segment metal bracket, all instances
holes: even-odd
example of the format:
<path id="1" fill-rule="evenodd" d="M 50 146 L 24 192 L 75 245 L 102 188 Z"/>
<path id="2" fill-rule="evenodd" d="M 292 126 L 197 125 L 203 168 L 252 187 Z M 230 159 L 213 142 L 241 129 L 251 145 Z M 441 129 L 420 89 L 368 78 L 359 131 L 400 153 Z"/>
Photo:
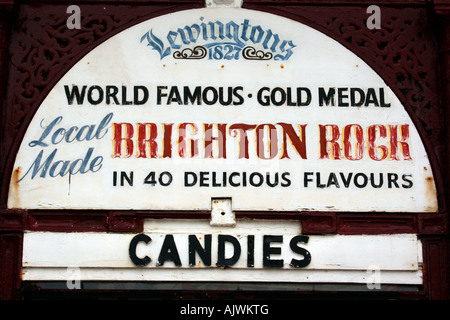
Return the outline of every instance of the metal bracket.
<path id="1" fill-rule="evenodd" d="M 208 8 L 226 7 L 233 8 L 241 8 L 243 0 L 205 0 L 206 6 Z"/>
<path id="2" fill-rule="evenodd" d="M 211 198 L 211 217 L 210 226 L 225 226 L 234 227 L 236 224 L 235 215 L 232 209 L 232 202 L 231 198 Z"/>

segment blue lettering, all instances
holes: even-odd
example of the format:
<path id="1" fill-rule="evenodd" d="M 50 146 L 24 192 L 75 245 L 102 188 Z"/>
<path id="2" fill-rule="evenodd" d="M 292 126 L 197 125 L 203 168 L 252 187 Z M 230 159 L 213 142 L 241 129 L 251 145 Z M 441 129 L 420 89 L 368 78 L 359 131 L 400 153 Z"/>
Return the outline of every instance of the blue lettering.
<path id="1" fill-rule="evenodd" d="M 108 130 L 107 131 L 107 127 L 113 116 L 113 113 L 109 113 L 103 118 L 98 127 L 96 132 L 95 137 L 99 140 L 103 138 L 106 134 Z"/>
<path id="2" fill-rule="evenodd" d="M 189 26 L 185 26 L 184 29 L 181 29 L 179 27 L 178 32 L 180 35 L 183 43 L 187 45 L 191 43 L 191 42 L 195 43 L 197 40 L 200 34 L 200 27 L 196 24 L 195 24 L 190 27 Z M 191 30 L 194 29 L 195 29 L 195 31 Z M 186 31 L 184 32 L 183 30 L 184 30 Z"/>
<path id="3" fill-rule="evenodd" d="M 113 117 L 113 113 L 109 113 L 103 118 L 96 128 L 96 125 L 86 125 L 80 128 L 73 126 L 67 130 L 63 128 L 59 128 L 54 131 L 56 125 L 60 123 L 63 118 L 62 116 L 55 118 L 44 130 L 38 140 L 32 140 L 29 144 L 30 147 L 40 146 L 43 147 L 47 147 L 49 144 L 43 141 L 53 132 L 50 139 L 52 145 L 56 145 L 60 143 L 64 140 L 65 142 L 70 143 L 74 142 L 75 140 L 80 142 L 85 140 L 88 141 L 92 140 L 95 138 L 99 140 L 103 138 L 108 131 L 107 127 Z"/>
<path id="4" fill-rule="evenodd" d="M 41 166 L 41 161 L 43 154 L 43 150 L 40 151 L 40 152 L 33 163 L 23 177 L 16 182 L 19 182 L 25 178 L 32 169 L 33 169 L 31 179 L 33 179 L 41 170 L 41 178 L 44 178 L 57 151 L 57 149 L 55 149 L 47 158 L 43 164 Z"/>
<path id="5" fill-rule="evenodd" d="M 247 19 L 246 18 L 242 24 L 241 24 L 243 27 L 241 35 L 241 37 L 244 41 L 248 41 L 249 39 L 247 35 L 247 31 L 250 25 L 249 24 L 249 20 Z"/>
<path id="6" fill-rule="evenodd" d="M 262 26 L 255 26 L 257 27 L 253 27 L 251 32 L 250 39 L 255 44 L 260 42 L 263 36 L 264 32 L 261 27 Z M 258 34 L 255 38 L 256 32 L 258 32 Z"/>
<path id="7" fill-rule="evenodd" d="M 178 33 L 173 31 L 170 31 L 167 36 L 167 38 L 171 47 L 175 49 L 177 49 L 181 48 L 181 45 L 178 45 L 175 43 Z"/>
<path id="8" fill-rule="evenodd" d="M 209 22 L 208 25 L 204 23 L 201 24 L 203 40 L 207 41 L 209 38 L 210 37 L 214 40 L 216 40 L 216 38 L 214 34 L 214 24 L 211 22 Z M 209 25 L 209 34 L 207 28 Z"/>
<path id="9" fill-rule="evenodd" d="M 267 34 L 266 37 L 263 42 L 263 46 L 266 50 L 267 49 L 269 48 L 269 42 L 272 37 L 273 37 L 273 42 L 271 46 L 270 45 L 270 50 L 273 52 L 276 52 L 276 48 L 280 41 L 279 37 L 277 34 L 273 34 L 271 30 L 267 30 Z"/>
<path id="10" fill-rule="evenodd" d="M 38 175 L 42 178 L 47 178 L 47 172 L 49 177 L 55 177 L 60 176 L 62 177 L 68 174 L 74 175 L 78 173 L 85 174 L 90 171 L 94 173 L 99 171 L 102 167 L 103 157 L 99 155 L 91 160 L 94 148 L 89 148 L 85 154 L 84 158 L 80 158 L 73 161 L 69 160 L 62 160 L 54 161 L 58 149 L 54 149 L 41 165 L 44 150 L 41 150 L 36 158 L 23 177 L 20 178 L 17 182 L 22 181 L 31 171 L 31 179 L 34 179 Z"/>
<path id="11" fill-rule="evenodd" d="M 280 47 L 280 48 L 282 52 L 286 52 L 286 54 L 284 56 L 280 54 L 274 56 L 274 59 L 277 60 L 288 60 L 291 55 L 293 54 L 292 49 L 296 46 L 291 42 L 293 41 L 286 41 L 285 39 Z M 286 49 L 286 46 L 289 45 L 289 48 Z"/>
<path id="12" fill-rule="evenodd" d="M 61 128 L 57 130 L 56 130 L 53 135 L 51 140 L 53 144 L 57 144 L 61 142 L 64 138 L 66 133 L 65 129 Z M 60 136 L 59 138 L 57 137 Z"/>
<path id="13" fill-rule="evenodd" d="M 95 126 L 93 125 L 86 125 L 82 127 L 81 127 L 76 136 L 76 140 L 80 142 L 84 140 L 90 141 L 91 140 L 95 137 L 93 135 L 92 137 L 93 130 L 94 132 Z M 86 131 L 88 132 L 85 133 L 85 130 Z M 83 137 L 84 132 L 85 134 Z"/>
<path id="14" fill-rule="evenodd" d="M 60 161 L 56 161 L 51 167 L 49 172 L 49 176 L 54 177 L 58 176 L 56 175 L 65 176 L 67 173 L 67 168 L 70 163 L 69 161 L 65 161 L 59 160 Z M 62 167 L 59 171 L 59 172 L 57 171 L 59 163 L 60 165 L 61 163 Z"/>
<path id="15" fill-rule="evenodd" d="M 167 32 L 167 39 L 171 48 L 176 49 L 180 49 L 184 46 L 191 45 L 201 39 L 207 43 L 200 44 L 206 48 L 212 48 L 218 45 L 233 45 L 242 50 L 250 40 L 254 44 L 260 44 L 264 49 L 268 49 L 275 54 L 274 59 L 279 60 L 287 60 L 293 54 L 292 50 L 295 46 L 291 41 L 281 40 L 279 35 L 274 33 L 270 28 L 265 30 L 259 25 L 254 26 L 250 24 L 250 20 L 246 19 L 240 24 L 232 20 L 225 24 L 220 21 L 214 21 L 204 22 L 204 18 L 200 17 L 201 24 L 195 24 Z M 140 40 L 147 39 L 152 47 L 156 47 L 146 33 Z M 212 57 L 213 53 L 210 49 L 209 59 L 217 59 Z M 164 47 L 161 41 L 158 47 Z M 239 53 L 235 58 L 233 54 L 233 59 L 239 58 Z M 152 35 L 152 39 L 157 38 Z M 229 42 L 223 42 L 229 40 Z"/>
<path id="16" fill-rule="evenodd" d="M 62 119 L 62 117 L 60 116 L 56 118 L 45 128 L 39 140 L 34 140 L 29 143 L 29 146 L 32 147 L 36 146 L 36 145 L 45 147 L 49 145 L 48 144 L 43 142 L 43 141 L 49 134 L 53 129 L 54 126 L 59 123 Z M 42 126 L 42 121 L 41 123 L 41 128 Z"/>
<path id="17" fill-rule="evenodd" d="M 70 128 L 66 133 L 65 137 L 65 141 L 69 143 L 73 142 L 75 140 L 75 136 L 73 139 L 70 138 L 73 131 L 78 131 L 78 127 L 76 126 L 74 126 Z"/>
<path id="18" fill-rule="evenodd" d="M 243 47 L 246 44 L 239 40 L 239 25 L 235 23 L 232 21 L 230 21 L 226 26 L 226 31 L 227 31 L 226 35 L 229 39 L 233 39 L 238 45 Z"/>

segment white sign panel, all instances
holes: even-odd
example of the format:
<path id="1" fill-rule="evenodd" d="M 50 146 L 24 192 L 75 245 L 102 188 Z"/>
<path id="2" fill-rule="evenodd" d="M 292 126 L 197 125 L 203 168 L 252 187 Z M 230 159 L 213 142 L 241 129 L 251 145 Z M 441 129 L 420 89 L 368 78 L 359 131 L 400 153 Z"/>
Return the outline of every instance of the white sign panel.
<path id="1" fill-rule="evenodd" d="M 413 234 L 391 235 L 337 235 L 311 236 L 301 235 L 299 222 L 263 220 L 239 221 L 236 227 L 220 228 L 210 226 L 207 220 L 155 220 L 147 220 L 142 234 L 81 233 L 27 232 L 24 237 L 23 266 L 23 280 L 67 280 L 70 273 L 77 267 L 79 280 L 124 280 L 205 281 L 310 282 L 370 283 L 376 275 L 377 283 L 422 284 L 422 258 L 420 241 Z"/>
<path id="2" fill-rule="evenodd" d="M 231 198 L 233 210 L 288 211 L 341 211 L 437 212 L 436 192 L 431 167 L 418 132 L 404 108 L 389 87 L 362 59 L 322 33 L 292 20 L 256 11 L 226 8 L 189 10 L 166 15 L 143 22 L 116 35 L 95 48 L 62 77 L 40 106 L 28 128 L 17 156 L 10 186 L 8 207 L 15 208 L 126 209 L 161 210 L 211 210 L 211 198 L 222 197 Z"/>

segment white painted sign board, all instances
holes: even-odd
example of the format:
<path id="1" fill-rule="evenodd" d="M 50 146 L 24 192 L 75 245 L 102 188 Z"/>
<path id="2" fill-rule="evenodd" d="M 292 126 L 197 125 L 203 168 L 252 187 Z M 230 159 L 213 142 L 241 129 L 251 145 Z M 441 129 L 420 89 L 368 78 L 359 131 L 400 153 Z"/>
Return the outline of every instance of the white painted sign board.
<path id="1" fill-rule="evenodd" d="M 266 13 L 243 9 L 204 9 L 177 12 L 145 21 L 119 33 L 92 50 L 68 71 L 45 98 L 30 124 L 17 156 L 10 185 L 8 207 L 34 209 L 124 209 L 161 210 L 211 210 L 211 198 L 222 197 L 231 198 L 233 210 L 281 211 L 334 211 L 437 212 L 436 192 L 431 167 L 419 134 L 401 103 L 384 81 L 360 58 L 329 37 L 301 23 Z"/>
<path id="2" fill-rule="evenodd" d="M 296 221 L 251 220 L 238 222 L 236 227 L 220 228 L 210 226 L 209 221 L 151 219 L 146 221 L 142 234 L 30 232 L 24 234 L 23 268 L 22 280 L 71 280 L 162 281 L 231 281 L 264 282 L 317 283 L 402 284 L 422 284 L 422 253 L 420 240 L 413 234 L 391 235 L 331 235 L 301 236 L 300 223 Z M 75 269 L 77 278 L 72 277 Z M 136 260 L 144 263 L 136 265 Z M 140 236 L 140 240 L 131 244 Z"/>

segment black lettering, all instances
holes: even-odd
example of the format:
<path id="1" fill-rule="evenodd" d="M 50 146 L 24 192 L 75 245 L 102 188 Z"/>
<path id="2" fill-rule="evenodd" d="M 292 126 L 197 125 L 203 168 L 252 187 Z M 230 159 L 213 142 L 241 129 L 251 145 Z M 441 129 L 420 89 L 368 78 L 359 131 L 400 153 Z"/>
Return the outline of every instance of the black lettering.
<path id="1" fill-rule="evenodd" d="M 228 105 L 232 104 L 233 98 L 233 89 L 232 87 L 228 87 L 228 90 L 227 99 L 225 102 L 224 93 L 224 89 L 225 88 L 221 87 L 219 89 L 219 103 L 222 105 Z"/>
<path id="2" fill-rule="evenodd" d="M 212 105 L 216 103 L 218 99 L 218 95 L 219 97 L 217 90 L 213 87 L 206 87 L 203 91 L 202 95 L 202 99 L 204 103 L 208 105 Z M 209 96 L 209 92 L 213 93 L 212 94 L 212 97 Z"/>
<path id="3" fill-rule="evenodd" d="M 281 254 L 281 248 L 279 247 L 272 247 L 271 244 L 274 243 L 282 243 L 283 241 L 283 236 L 268 235 L 264 235 L 263 240 L 263 266 L 266 267 L 282 267 L 283 265 L 283 259 L 272 259 L 269 257 L 273 254 Z"/>
<path id="4" fill-rule="evenodd" d="M 363 90 L 358 88 L 351 88 L 350 91 L 350 102 L 352 106 L 354 106 L 359 107 L 363 105 L 365 100 L 365 94 Z M 359 95 L 359 100 L 357 100 L 356 93 L 360 94 Z"/>
<path id="5" fill-rule="evenodd" d="M 307 243 L 310 237 L 302 235 L 300 235 L 292 238 L 290 242 L 290 247 L 292 251 L 303 256 L 303 259 L 300 260 L 296 259 L 292 259 L 290 263 L 290 266 L 297 268 L 305 267 L 310 264 L 311 260 L 311 255 L 309 251 L 303 248 L 298 246 L 298 243 Z"/>
<path id="6" fill-rule="evenodd" d="M 195 258 L 197 253 L 205 266 L 211 266 L 211 242 L 212 236 L 209 234 L 204 236 L 204 249 L 195 235 L 189 235 L 189 266 L 196 266 L 196 260 Z"/>
<path id="7" fill-rule="evenodd" d="M 399 186 L 397 182 L 398 178 L 398 175 L 394 173 L 388 173 L 388 188 L 392 188 L 392 185 L 395 185 L 396 188 L 399 188 Z"/>
<path id="8" fill-rule="evenodd" d="M 292 90 L 289 86 L 287 89 L 286 96 L 287 94 L 287 100 L 286 102 L 287 106 L 297 106 L 298 104 L 298 99 L 297 102 L 293 101 L 292 98 Z"/>
<path id="9" fill-rule="evenodd" d="M 177 248 L 174 239 L 173 235 L 169 234 L 167 236 L 166 234 L 156 265 L 158 266 L 162 266 L 167 260 L 173 261 L 176 266 L 181 266 L 181 263 Z"/>
<path id="10" fill-rule="evenodd" d="M 364 105 L 366 106 L 366 107 L 370 105 L 368 104 L 373 104 L 373 105 L 378 107 L 379 105 L 378 100 L 376 96 L 375 89 L 373 88 L 369 88 L 367 91 L 366 100 Z"/>
<path id="11" fill-rule="evenodd" d="M 344 174 L 345 173 L 340 172 L 340 176 L 343 182 L 345 187 L 348 188 L 350 184 L 352 176 L 353 176 L 353 173 L 349 173 L 347 176 L 347 179 Z"/>
<path id="12" fill-rule="evenodd" d="M 338 180 L 335 174 L 336 173 L 331 172 L 328 179 L 327 187 L 330 187 L 331 185 L 335 185 L 335 187 L 340 188 L 340 186 L 338 182 Z"/>
<path id="13" fill-rule="evenodd" d="M 320 87 L 318 90 L 319 90 L 319 106 L 323 106 L 324 104 L 328 106 L 331 104 L 331 106 L 334 106 L 334 102 L 335 88 L 330 88 L 327 94 L 325 91 L 325 89 Z"/>
<path id="14" fill-rule="evenodd" d="M 147 244 L 151 241 L 150 237 L 144 234 L 139 234 L 135 236 L 134 236 L 132 240 L 130 241 L 129 250 L 129 255 L 132 262 L 137 266 L 144 266 L 148 265 L 151 261 L 150 257 L 146 256 L 142 258 L 137 257 L 136 253 L 136 249 L 139 242 L 143 242 Z"/>
<path id="15" fill-rule="evenodd" d="M 402 184 L 402 187 L 405 188 L 411 188 L 413 185 L 413 181 L 408 178 L 411 178 L 412 180 L 412 175 L 410 174 L 403 174 L 402 176 L 402 180 L 408 184 Z"/>
<path id="16" fill-rule="evenodd" d="M 172 173 L 165 171 L 159 175 L 158 181 L 161 186 L 167 186 L 171 184 L 173 179 Z"/>
<path id="17" fill-rule="evenodd" d="M 188 187 L 192 187 L 192 186 L 196 185 L 197 181 L 197 175 L 193 172 L 185 172 L 184 175 L 184 186 Z M 192 182 L 188 181 L 190 180 L 189 177 L 192 177 Z"/>
<path id="18" fill-rule="evenodd" d="M 271 100 L 272 104 L 277 105 L 275 106 L 280 106 L 284 104 L 286 100 L 286 95 L 285 91 L 281 88 L 279 87 L 277 87 L 273 89 L 271 93 Z M 279 97 L 277 102 L 277 100 L 277 93 L 279 93 Z"/>
<path id="19" fill-rule="evenodd" d="M 226 187 L 227 185 L 227 173 L 225 172 L 223 172 L 223 177 L 222 179 L 223 187 Z"/>
<path id="20" fill-rule="evenodd" d="M 241 247 L 239 241 L 235 237 L 228 235 L 224 235 L 220 234 L 219 236 L 218 234 L 218 255 L 217 266 L 223 267 L 227 266 L 231 266 L 235 264 L 238 260 L 240 256 L 241 252 Z M 226 258 L 225 249 L 225 243 L 229 242 L 233 247 L 233 254 L 230 258 Z"/>
<path id="21" fill-rule="evenodd" d="M 132 101 L 128 101 L 127 98 L 127 88 L 126 86 L 122 86 L 122 105 L 131 105 L 132 103 Z"/>
<path id="22" fill-rule="evenodd" d="M 316 172 L 316 181 L 317 179 L 316 184 L 317 188 L 325 188 L 326 186 L 326 185 L 321 183 L 320 174 L 320 172 Z"/>
<path id="23" fill-rule="evenodd" d="M 348 90 L 348 88 L 338 88 L 338 106 L 341 107 L 348 107 L 349 105 L 349 103 L 348 102 L 344 102 L 344 99 L 348 99 L 349 96 L 347 94 L 343 94 L 345 93 L 343 92 Z"/>
<path id="24" fill-rule="evenodd" d="M 308 182 L 312 182 L 313 180 L 309 178 L 309 176 L 315 174 L 312 172 L 304 172 L 304 186 L 305 188 L 308 187 Z"/>
<path id="25" fill-rule="evenodd" d="M 96 86 L 91 86 L 88 90 L 87 95 L 87 99 L 90 104 L 95 105 L 99 104 L 103 101 L 104 95 L 103 89 L 99 86 L 95 85 Z M 97 98 L 95 98 L 95 96 L 93 92 L 94 90 L 97 91 Z"/>
<path id="26" fill-rule="evenodd" d="M 148 100 L 149 96 L 149 92 L 147 88 L 144 86 L 135 86 L 134 89 L 134 104 L 137 105 L 141 105 L 145 104 Z M 143 93 L 141 100 L 139 97 L 139 91 L 142 91 L 142 95 Z"/>
<path id="27" fill-rule="evenodd" d="M 162 98 L 161 100 L 162 97 L 167 97 L 167 93 L 163 93 L 162 90 L 167 89 L 167 86 L 157 86 L 157 105 L 161 105 L 162 101 L 161 102 Z"/>
<path id="28" fill-rule="evenodd" d="M 121 186 L 125 186 L 125 181 L 127 182 L 129 186 L 133 186 L 134 177 L 134 173 L 132 170 L 129 174 L 129 176 L 126 172 L 122 171 L 120 173 L 120 184 Z M 81 173 L 84 173 L 81 169 L 79 170 L 83 172 Z M 83 164 L 84 166 L 84 163 Z M 83 169 L 83 166 L 82 167 Z"/>
<path id="29" fill-rule="evenodd" d="M 356 187 L 361 188 L 367 187 L 366 186 L 368 182 L 368 178 L 365 174 L 361 173 L 356 173 L 354 177 L 354 183 Z M 363 181 L 361 184 L 358 179 L 359 177 L 363 177 Z"/>
<path id="30" fill-rule="evenodd" d="M 106 90 L 105 88 L 106 94 L 106 104 L 111 104 L 111 99 L 114 101 L 112 102 L 118 105 L 120 104 L 116 96 L 118 92 L 118 90 L 117 86 L 106 86 Z"/>
<path id="31" fill-rule="evenodd" d="M 311 92 L 308 88 L 302 87 L 298 87 L 297 90 L 297 105 L 300 106 L 306 106 L 310 104 L 311 102 L 312 97 L 311 96 Z M 306 101 L 303 102 L 302 96 L 302 92 L 305 92 L 306 94 Z"/>
<path id="32" fill-rule="evenodd" d="M 201 87 L 199 86 L 195 87 L 193 94 L 188 86 L 184 86 L 183 91 L 183 96 L 184 104 L 187 105 L 190 103 L 193 105 L 194 104 L 200 105 L 201 103 Z"/>
<path id="33" fill-rule="evenodd" d="M 237 187 L 241 184 L 234 182 L 233 178 L 236 176 L 239 176 L 239 173 L 237 172 L 232 172 L 229 176 L 229 184 L 234 187 Z"/>
<path id="34" fill-rule="evenodd" d="M 382 187 L 383 183 L 383 173 L 380 173 L 379 176 L 379 182 L 377 185 L 375 182 L 375 174 L 373 173 L 370 174 L 370 179 L 372 187 L 374 188 L 378 188 Z"/>
<path id="35" fill-rule="evenodd" d="M 156 185 L 155 172 L 153 171 L 149 173 L 144 180 L 144 184 L 149 184 L 153 186 L 155 186 Z"/>
<path id="36" fill-rule="evenodd" d="M 258 187 L 262 185 L 264 181 L 264 177 L 259 173 L 258 172 L 254 172 L 250 174 L 249 181 L 250 185 L 255 186 L 253 187 Z M 257 182 L 254 181 L 254 177 L 257 176 L 259 181 Z"/>
<path id="37" fill-rule="evenodd" d="M 384 89 L 382 88 L 379 89 L 380 97 L 380 106 L 383 107 L 390 107 L 391 105 L 392 104 L 388 103 L 385 102 Z"/>
<path id="38" fill-rule="evenodd" d="M 242 105 L 244 102 L 244 100 L 242 96 L 238 91 L 242 91 L 244 87 L 240 86 L 233 89 L 233 95 L 238 99 L 237 101 L 233 100 L 233 105 Z"/>
<path id="39" fill-rule="evenodd" d="M 169 105 L 173 103 L 178 103 L 176 104 L 180 105 L 183 103 L 181 99 L 181 96 L 177 87 L 176 86 L 172 86 L 169 93 L 167 100 L 167 104 Z"/>
<path id="40" fill-rule="evenodd" d="M 76 99 L 78 105 L 84 104 L 83 103 L 87 86 L 85 85 L 82 87 L 81 94 L 77 85 L 72 85 L 72 89 L 71 92 L 69 88 L 66 84 L 64 87 L 67 100 L 69 105 L 73 104 L 74 99 Z"/>
<path id="41" fill-rule="evenodd" d="M 263 96 L 263 92 L 265 91 L 269 91 L 271 89 L 267 87 L 263 87 L 258 91 L 257 98 L 258 103 L 263 106 L 267 106 L 270 105 L 270 100 L 268 96 Z"/>
<path id="42" fill-rule="evenodd" d="M 267 172 L 266 175 L 266 180 L 267 180 L 266 182 L 268 186 L 273 187 L 277 186 L 278 184 L 278 172 L 277 174 L 276 172 L 274 177 L 275 181 L 273 182 L 271 182 L 271 176 L 269 172 Z"/>
<path id="43" fill-rule="evenodd" d="M 289 187 L 291 184 L 291 182 L 289 178 L 290 173 L 288 172 L 283 172 L 281 176 L 281 177 L 283 181 L 281 184 L 282 187 Z"/>
<path id="44" fill-rule="evenodd" d="M 209 185 L 209 172 L 200 172 L 200 184 L 199 182 L 200 187 L 208 187 Z"/>
<path id="45" fill-rule="evenodd" d="M 214 170 L 212 173 L 212 186 L 215 187 L 220 187 L 221 185 L 221 184 L 217 182 L 217 174 Z M 225 178 L 224 181 L 226 181 Z M 225 172 L 224 173 L 225 175 Z"/>
<path id="46" fill-rule="evenodd" d="M 247 267 L 254 267 L 254 243 L 255 239 L 254 235 L 249 235 L 247 238 Z"/>

